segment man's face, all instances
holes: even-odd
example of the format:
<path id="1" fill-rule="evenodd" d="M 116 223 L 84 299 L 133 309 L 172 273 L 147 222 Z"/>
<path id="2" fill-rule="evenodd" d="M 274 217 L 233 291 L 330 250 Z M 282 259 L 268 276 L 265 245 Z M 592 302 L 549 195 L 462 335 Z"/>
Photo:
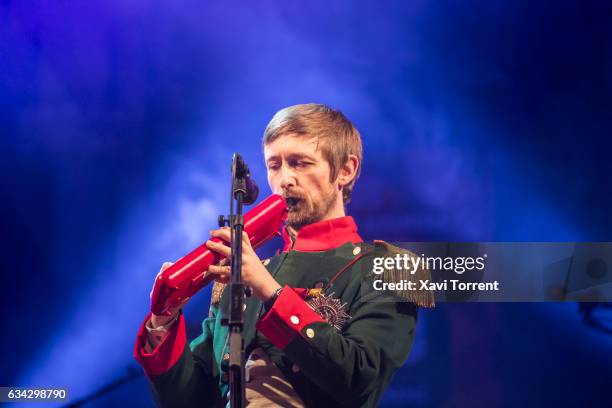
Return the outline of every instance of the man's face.
<path id="1" fill-rule="evenodd" d="M 322 154 L 321 149 L 317 149 L 317 139 L 305 137 L 286 135 L 278 138 L 264 147 L 264 153 L 267 170 L 268 182 L 272 191 L 286 198 L 289 210 L 288 219 L 288 224 L 297 230 L 305 225 L 325 219 L 334 207 L 338 205 L 340 190 L 330 182 L 330 168 L 329 164 Z"/>

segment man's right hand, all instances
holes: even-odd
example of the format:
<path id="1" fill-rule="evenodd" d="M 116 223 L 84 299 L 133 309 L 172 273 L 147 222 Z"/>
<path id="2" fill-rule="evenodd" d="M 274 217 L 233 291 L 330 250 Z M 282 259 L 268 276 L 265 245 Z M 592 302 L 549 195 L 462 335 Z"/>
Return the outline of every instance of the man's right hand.
<path id="1" fill-rule="evenodd" d="M 155 329 L 159 327 L 164 326 L 170 322 L 176 320 L 176 318 L 182 308 L 189 300 L 189 297 L 171 311 L 170 315 L 157 315 L 152 313 L 150 321 L 152 329 Z M 162 266 L 155 279 L 169 267 L 174 263 L 171 262 L 165 262 Z M 152 290 L 150 296 L 151 298 L 153 290 Z"/>
<path id="2" fill-rule="evenodd" d="M 187 298 L 173 309 L 169 315 L 161 315 L 151 314 L 150 324 L 151 328 L 155 329 L 159 327 L 164 326 L 170 322 L 175 320 L 183 307 L 191 298 Z M 171 262 L 165 262 L 162 266 L 155 279 L 169 267 L 174 264 Z M 224 258 L 216 266 L 223 266 L 229 264 L 228 260 Z M 214 280 L 216 280 L 225 283 L 223 277 Z M 150 298 L 152 297 L 153 287 L 150 293 Z"/>

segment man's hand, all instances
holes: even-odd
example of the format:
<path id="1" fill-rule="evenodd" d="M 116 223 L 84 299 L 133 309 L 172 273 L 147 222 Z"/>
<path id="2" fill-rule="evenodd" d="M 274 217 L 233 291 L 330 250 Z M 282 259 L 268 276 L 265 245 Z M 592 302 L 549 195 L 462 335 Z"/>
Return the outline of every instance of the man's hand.
<path id="1" fill-rule="evenodd" d="M 150 320 L 152 328 L 157 328 L 161 326 L 165 325 L 169 322 L 175 319 L 180 311 L 184 305 L 188 302 L 189 298 L 182 302 L 182 303 L 172 310 L 169 316 L 152 314 Z M 169 267 L 174 263 L 171 262 L 165 262 L 162 266 L 155 279 Z M 150 296 L 151 298 L 153 290 L 151 291 Z"/>
<path id="2" fill-rule="evenodd" d="M 253 249 L 247 234 L 243 232 L 242 243 L 242 278 L 245 285 L 251 287 L 255 296 L 264 302 L 270 298 L 280 286 L 263 265 L 261 261 Z M 218 280 L 225 281 L 229 281 L 231 266 L 213 265 L 209 266 L 209 272 L 219 276 Z M 209 249 L 222 255 L 231 260 L 231 248 L 223 244 L 214 242 L 209 240 L 205 243 Z M 211 231 L 211 237 L 217 237 L 229 243 L 230 241 L 230 229 L 227 227 Z"/>

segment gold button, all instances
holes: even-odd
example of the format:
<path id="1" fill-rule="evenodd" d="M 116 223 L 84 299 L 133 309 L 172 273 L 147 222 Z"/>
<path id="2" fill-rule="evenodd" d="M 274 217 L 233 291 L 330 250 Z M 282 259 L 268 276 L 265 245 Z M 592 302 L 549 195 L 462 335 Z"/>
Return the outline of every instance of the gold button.
<path id="1" fill-rule="evenodd" d="M 361 251 L 361 247 L 357 246 L 353 249 L 353 255 L 358 255 Z"/>
<path id="2" fill-rule="evenodd" d="M 298 373 L 300 370 L 299 366 L 297 364 L 293 364 L 292 367 L 292 372 L 294 373 Z"/>
<path id="3" fill-rule="evenodd" d="M 266 259 L 262 262 L 264 266 L 266 266 L 270 263 L 270 259 L 268 259 L 270 258 Z"/>
<path id="4" fill-rule="evenodd" d="M 312 328 L 308 328 L 306 331 L 306 336 L 311 339 L 315 337 L 315 332 Z"/>
<path id="5" fill-rule="evenodd" d="M 296 316 L 294 315 L 290 317 L 290 321 L 294 324 L 296 325 L 299 324 L 299 318 Z"/>

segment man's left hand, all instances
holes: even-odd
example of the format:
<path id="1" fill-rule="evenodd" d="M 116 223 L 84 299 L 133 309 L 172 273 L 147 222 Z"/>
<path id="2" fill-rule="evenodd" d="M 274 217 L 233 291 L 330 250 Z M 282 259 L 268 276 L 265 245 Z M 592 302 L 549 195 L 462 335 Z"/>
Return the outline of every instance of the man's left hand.
<path id="1" fill-rule="evenodd" d="M 281 287 L 264 266 L 252 247 L 247 234 L 243 231 L 242 244 L 242 279 L 245 285 L 251 287 L 254 295 L 264 302 L 272 297 L 276 290 Z M 211 250 L 220 254 L 228 259 L 231 259 L 231 248 L 223 244 L 208 240 L 205 245 Z M 231 266 L 211 265 L 209 268 L 209 272 L 219 276 L 218 280 L 225 281 L 229 281 Z M 223 228 L 211 231 L 211 236 L 219 238 L 229 243 L 230 241 L 230 228 L 224 226 Z"/>

